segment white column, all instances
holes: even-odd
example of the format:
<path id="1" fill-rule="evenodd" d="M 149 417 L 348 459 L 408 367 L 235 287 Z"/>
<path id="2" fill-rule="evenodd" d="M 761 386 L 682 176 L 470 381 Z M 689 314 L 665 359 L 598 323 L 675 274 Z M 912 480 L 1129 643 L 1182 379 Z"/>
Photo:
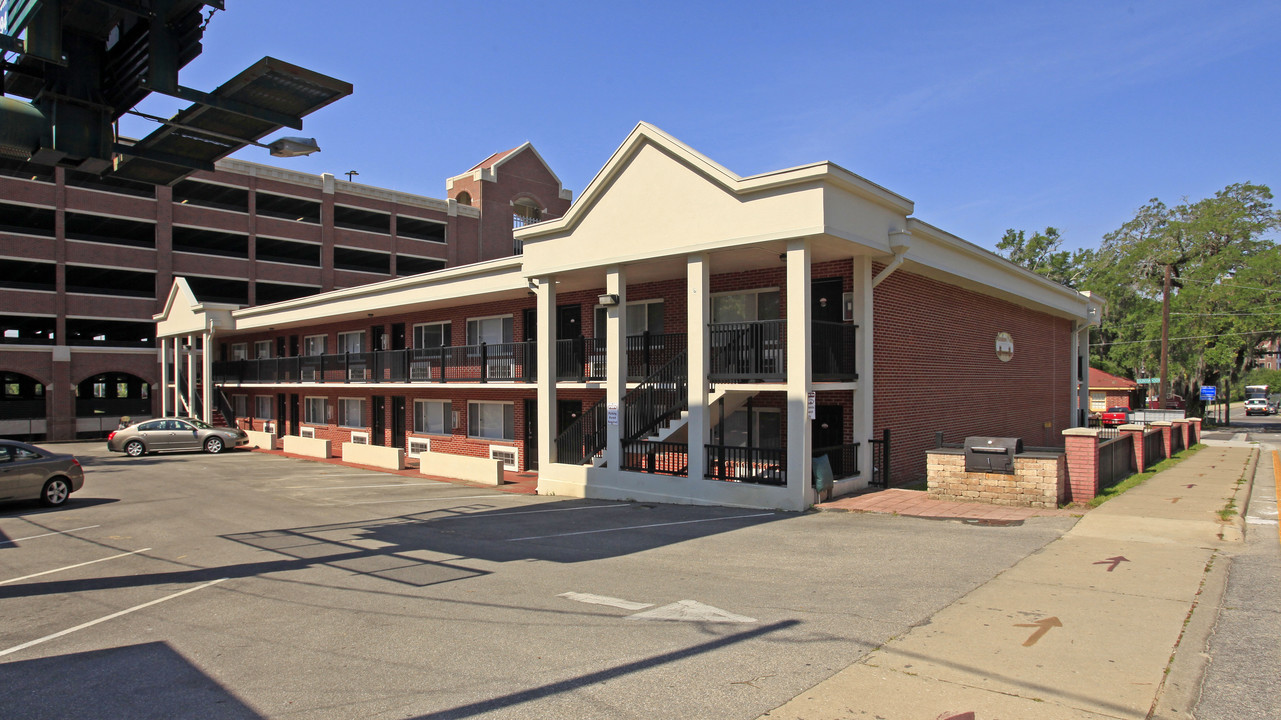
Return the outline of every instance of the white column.
<path id="1" fill-rule="evenodd" d="M 162 337 L 159 342 L 159 351 L 161 370 L 161 382 L 158 389 L 161 401 L 161 417 L 170 415 L 169 410 L 170 395 L 168 382 L 171 370 L 169 359 L 169 353 L 168 340 Z M 155 387 L 152 392 L 156 392 Z"/>
<path id="2" fill-rule="evenodd" d="M 555 324 L 556 292 L 554 279 L 548 276 L 537 279 L 537 300 L 536 365 L 538 369 L 537 390 L 537 409 L 538 447 L 534 450 L 537 454 L 540 470 L 548 470 L 554 459 L 554 442 L 557 429 L 555 425 L 557 396 L 556 387 L 556 345 Z"/>
<path id="3" fill-rule="evenodd" d="M 626 392 L 627 367 L 626 348 L 626 270 L 621 266 L 610 266 L 606 272 L 606 293 L 618 296 L 618 302 L 607 308 L 606 331 L 606 408 L 617 408 L 618 424 L 606 427 L 606 464 L 615 471 L 622 467 L 622 441 L 623 417 L 622 399 Z"/>
<path id="4" fill-rule="evenodd" d="M 787 485 L 790 495 L 796 498 L 801 509 L 813 503 L 815 497 L 811 481 L 812 427 L 808 412 L 808 394 L 812 386 L 811 345 L 811 295 L 810 240 L 796 239 L 788 242 L 786 256 L 786 314 L 787 410 L 788 414 L 787 439 Z"/>
<path id="5" fill-rule="evenodd" d="M 709 437 L 710 421 L 708 378 L 710 367 L 710 265 L 707 254 L 702 253 L 687 256 L 687 325 L 688 413 L 687 426 L 688 448 L 688 478 L 702 480 L 706 473 L 706 457 L 705 446 Z"/>
<path id="6" fill-rule="evenodd" d="M 862 255 L 853 258 L 853 323 L 857 326 L 855 345 L 855 358 L 858 375 L 858 389 L 853 394 L 852 441 L 860 444 L 858 463 L 861 472 L 860 479 L 870 481 L 873 458 L 870 440 L 875 429 L 873 380 L 874 366 L 874 292 L 872 284 L 872 265 L 870 256 Z"/>
<path id="7" fill-rule="evenodd" d="M 179 381 L 182 359 L 182 336 L 173 338 L 174 368 L 172 391 L 173 403 L 171 408 L 174 415 L 178 415 L 182 406 L 182 387 Z"/>
<path id="8" fill-rule="evenodd" d="M 1073 333 L 1073 344 L 1071 376 L 1073 383 L 1074 391 L 1072 395 L 1072 415 L 1069 426 L 1074 428 L 1080 424 L 1080 408 L 1089 409 L 1089 325 L 1084 323 L 1080 330 Z"/>
<path id="9" fill-rule="evenodd" d="M 193 417 L 196 415 L 195 394 L 195 378 L 194 374 L 195 362 L 194 336 L 190 335 L 185 337 L 188 348 L 187 355 L 187 385 L 186 389 L 187 393 L 187 407 L 189 415 Z"/>
<path id="10" fill-rule="evenodd" d="M 213 393 L 212 372 L 213 354 L 212 350 L 214 337 L 213 331 L 208 329 L 203 333 L 202 372 L 201 388 L 203 403 L 202 411 L 203 415 L 201 419 L 208 423 L 212 423 L 213 413 Z"/>

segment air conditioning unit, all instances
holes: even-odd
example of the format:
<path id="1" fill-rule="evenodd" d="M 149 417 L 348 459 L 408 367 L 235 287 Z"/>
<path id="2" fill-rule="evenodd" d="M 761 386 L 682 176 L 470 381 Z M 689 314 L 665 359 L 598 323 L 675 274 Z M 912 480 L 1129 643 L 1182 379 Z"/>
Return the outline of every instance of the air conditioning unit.
<path id="1" fill-rule="evenodd" d="M 275 430 L 274 423 L 270 422 L 265 422 L 263 426 L 263 432 L 270 434 L 274 434 Z"/>
<path id="2" fill-rule="evenodd" d="M 316 378 L 316 369 L 305 367 L 300 369 L 300 379 L 304 382 L 314 382 Z"/>
<path id="3" fill-rule="evenodd" d="M 350 442 L 354 444 L 369 445 L 370 435 L 366 432 L 352 432 Z"/>
<path id="4" fill-rule="evenodd" d="M 355 381 L 367 381 L 370 377 L 370 372 L 368 368 L 362 367 L 353 367 L 348 369 L 348 380 Z"/>
<path id="5" fill-rule="evenodd" d="M 420 457 L 423 452 L 430 452 L 430 439 L 410 438 L 408 442 L 408 456 L 412 458 Z"/>
<path id="6" fill-rule="evenodd" d="M 489 361 L 486 374 L 489 379 L 509 379 L 513 377 L 513 366 L 511 362 L 506 360 L 494 361 L 494 360 Z"/>
<path id="7" fill-rule="evenodd" d="M 315 435 L 315 428 L 311 427 L 302 427 L 299 432 L 301 437 L 314 439 Z"/>
<path id="8" fill-rule="evenodd" d="M 514 471 L 518 471 L 518 451 L 515 447 L 495 446 L 490 446 L 490 458 L 502 461 L 505 470 Z"/>
<path id="9" fill-rule="evenodd" d="M 421 365 L 411 365 L 409 375 L 409 379 L 412 381 L 425 381 L 431 379 L 431 369 L 430 365 L 423 364 Z"/>

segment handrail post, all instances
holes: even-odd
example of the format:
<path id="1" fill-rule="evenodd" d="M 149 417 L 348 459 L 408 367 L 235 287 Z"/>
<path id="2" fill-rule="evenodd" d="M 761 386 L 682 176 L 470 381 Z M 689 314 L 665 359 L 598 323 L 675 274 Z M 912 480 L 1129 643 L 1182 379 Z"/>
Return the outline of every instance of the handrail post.
<path id="1" fill-rule="evenodd" d="M 480 382 L 485 384 L 488 380 L 487 353 L 487 343 L 482 341 L 480 345 Z"/>
<path id="2" fill-rule="evenodd" d="M 577 339 L 578 345 L 576 357 L 578 369 L 579 382 L 585 382 L 587 378 L 586 363 L 587 359 L 586 346 L 586 339 L 580 334 Z"/>
<path id="3" fill-rule="evenodd" d="M 442 345 L 439 349 L 440 381 L 443 384 L 446 380 L 446 347 Z"/>
<path id="4" fill-rule="evenodd" d="M 344 351 L 343 355 L 344 383 L 350 383 L 350 351 Z"/>

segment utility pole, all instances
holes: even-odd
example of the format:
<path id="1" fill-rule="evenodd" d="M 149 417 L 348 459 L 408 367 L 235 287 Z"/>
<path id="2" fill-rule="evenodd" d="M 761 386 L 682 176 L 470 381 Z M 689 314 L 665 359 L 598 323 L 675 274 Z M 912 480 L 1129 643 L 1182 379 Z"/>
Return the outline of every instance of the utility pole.
<path id="1" fill-rule="evenodd" d="M 1166 263 L 1164 276 L 1160 367 L 1158 398 L 1158 409 L 1165 409 L 1168 390 L 1168 355 L 1170 300 L 1171 276 L 1171 265 Z"/>

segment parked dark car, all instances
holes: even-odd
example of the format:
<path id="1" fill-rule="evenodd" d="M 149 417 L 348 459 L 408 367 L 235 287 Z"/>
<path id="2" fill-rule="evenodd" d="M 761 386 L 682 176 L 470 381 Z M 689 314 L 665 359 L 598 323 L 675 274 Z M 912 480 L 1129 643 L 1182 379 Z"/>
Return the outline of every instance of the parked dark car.
<path id="1" fill-rule="evenodd" d="M 203 450 L 210 453 L 218 453 L 226 449 L 248 444 L 248 436 L 244 431 L 236 428 L 213 426 L 193 418 L 158 418 L 137 423 L 111 433 L 108 437 L 108 451 L 123 452 L 132 457 L 138 457 L 151 452 L 157 452 Z"/>
<path id="2" fill-rule="evenodd" d="M 72 493 L 82 488 L 84 479 L 83 467 L 73 455 L 55 453 L 36 446 L 16 441 L 0 440 L 0 500 L 22 500 L 37 499 L 46 506 L 53 507 L 65 504 Z"/>

